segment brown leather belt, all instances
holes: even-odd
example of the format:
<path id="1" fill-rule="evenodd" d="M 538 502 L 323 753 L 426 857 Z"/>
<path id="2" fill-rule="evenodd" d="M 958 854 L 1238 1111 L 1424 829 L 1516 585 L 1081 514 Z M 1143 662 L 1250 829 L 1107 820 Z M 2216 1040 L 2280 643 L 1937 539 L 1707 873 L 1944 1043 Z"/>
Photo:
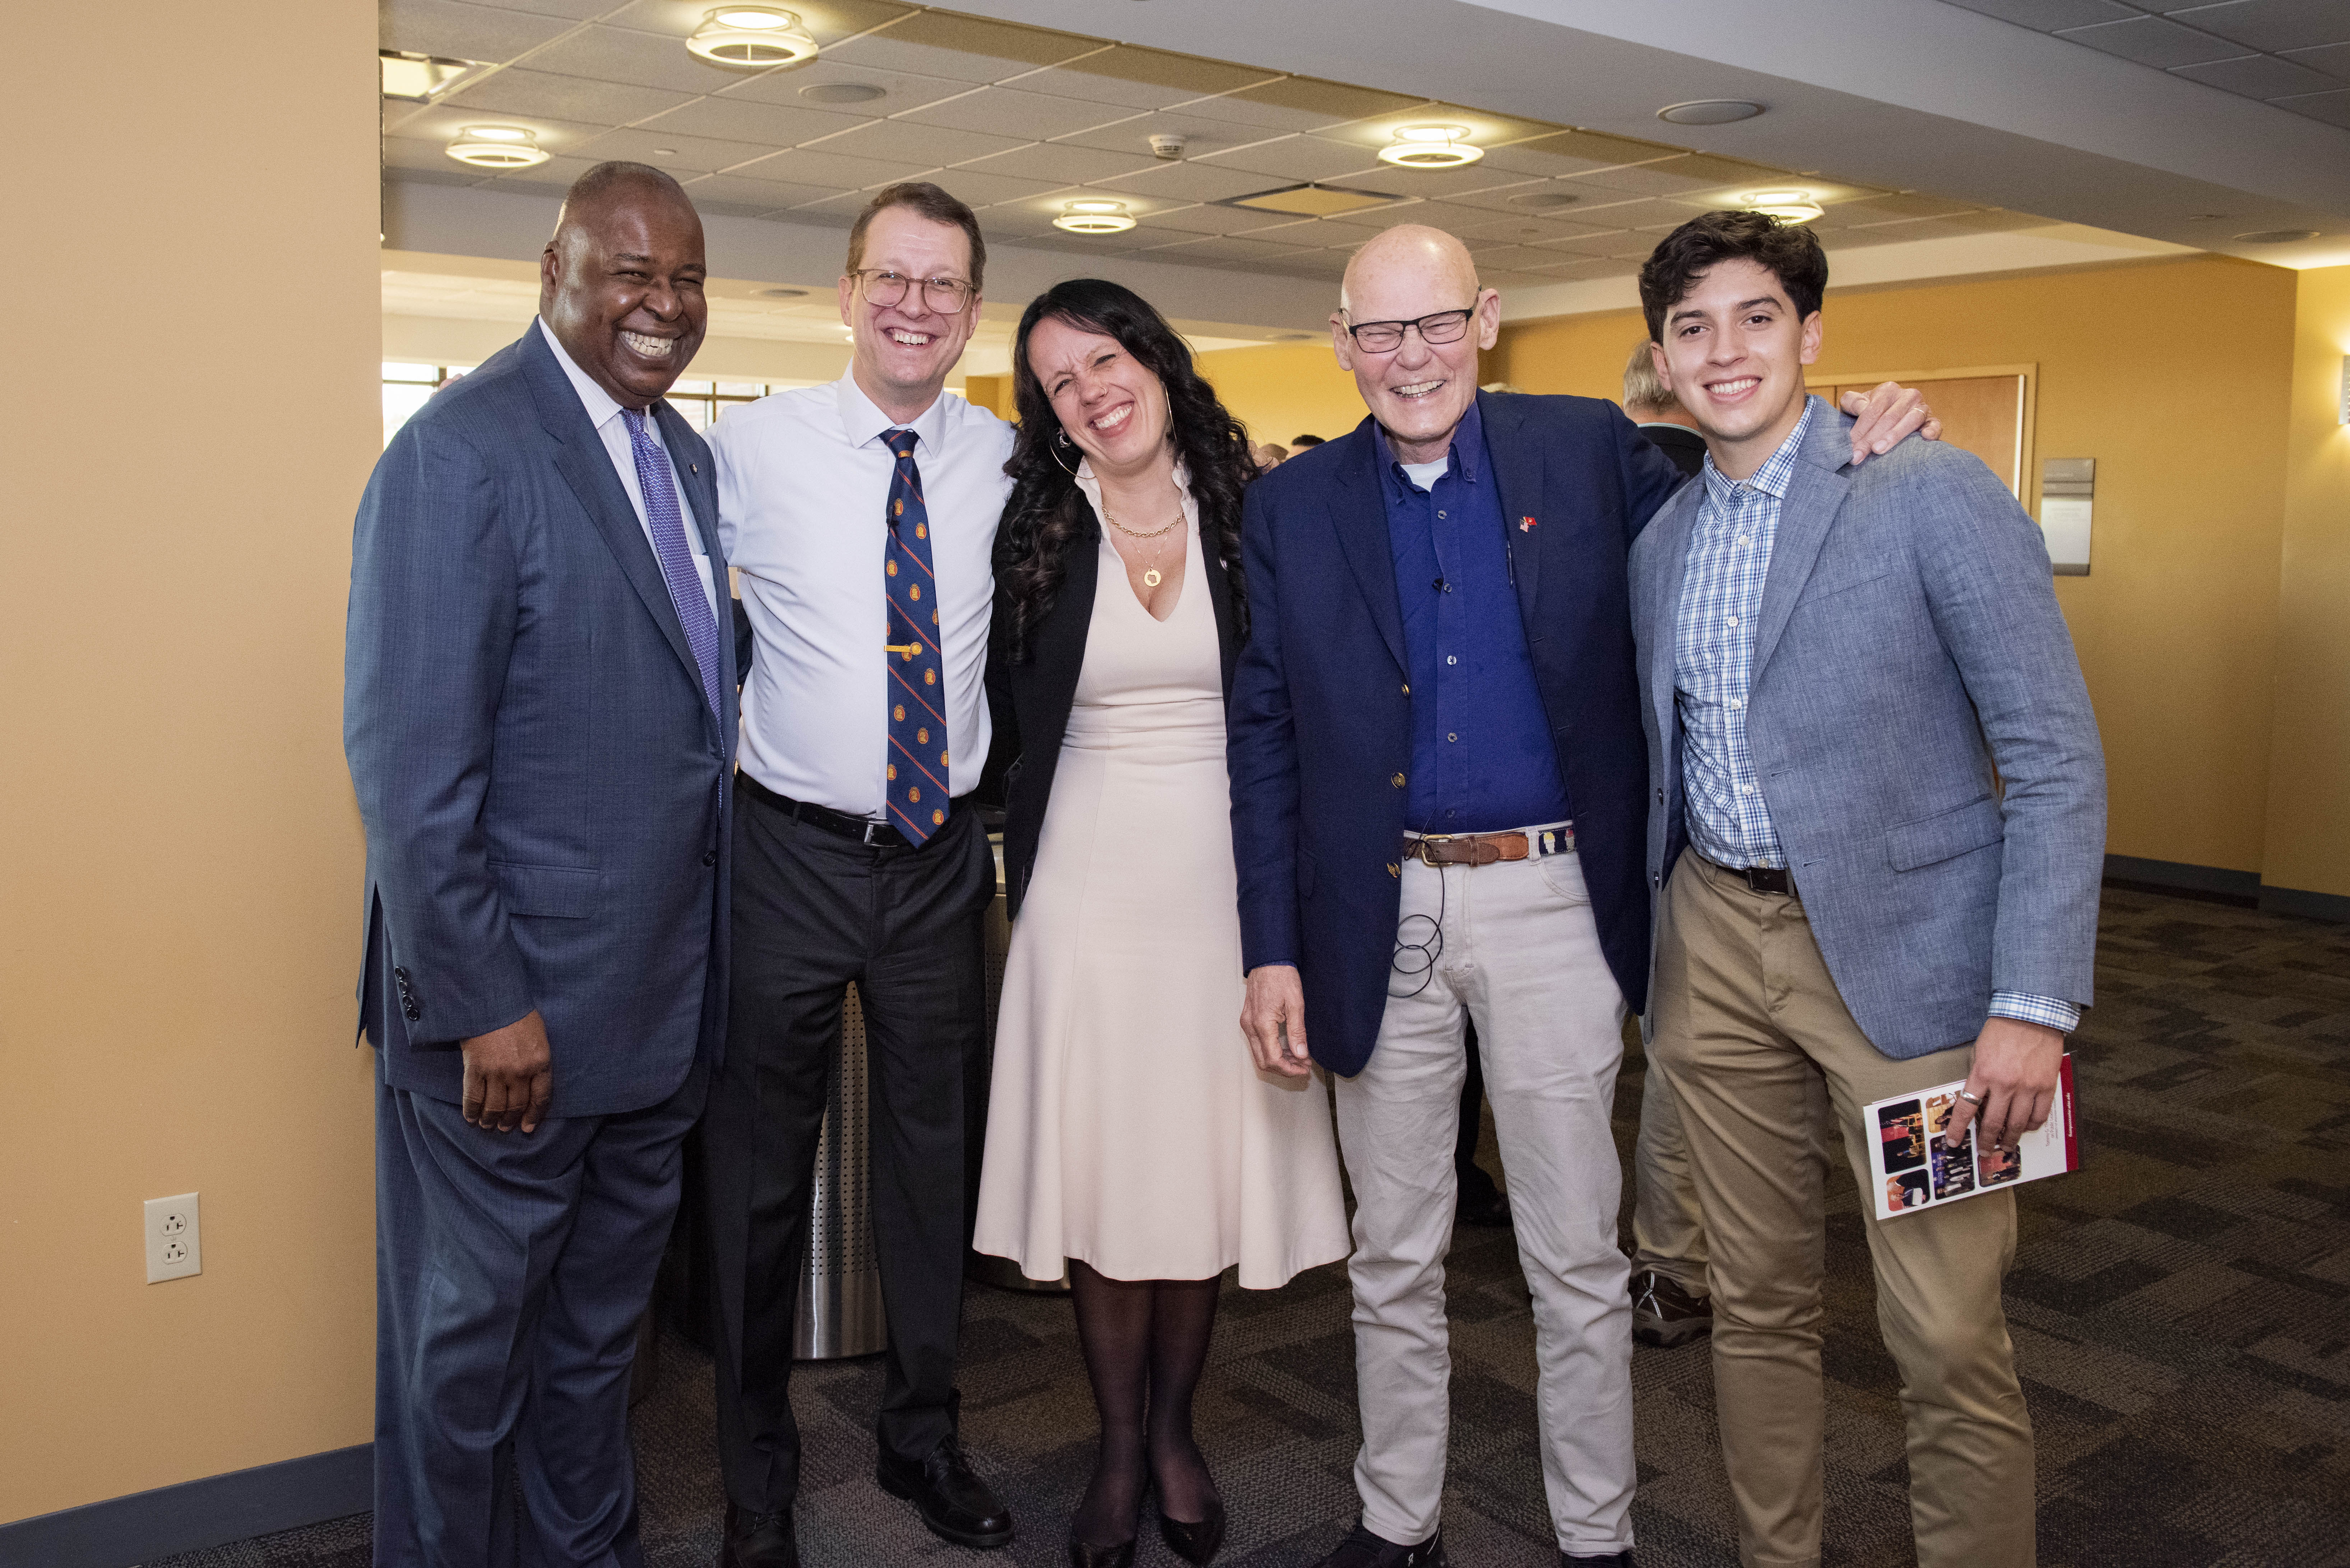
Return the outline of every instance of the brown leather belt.
<path id="1" fill-rule="evenodd" d="M 1722 870 L 1730 876 L 1742 880 L 1752 892 L 1785 896 L 1794 892 L 1788 868 L 1755 867 L 1723 867 Z"/>
<path id="2" fill-rule="evenodd" d="M 1526 831 L 1406 836 L 1402 851 L 1403 859 L 1418 858 L 1428 866 L 1480 866 L 1528 859 L 1534 852 Z M 1543 836 L 1551 841 L 1544 853 L 1573 853 L 1575 845 L 1572 824 L 1563 827 L 1543 830 Z"/>

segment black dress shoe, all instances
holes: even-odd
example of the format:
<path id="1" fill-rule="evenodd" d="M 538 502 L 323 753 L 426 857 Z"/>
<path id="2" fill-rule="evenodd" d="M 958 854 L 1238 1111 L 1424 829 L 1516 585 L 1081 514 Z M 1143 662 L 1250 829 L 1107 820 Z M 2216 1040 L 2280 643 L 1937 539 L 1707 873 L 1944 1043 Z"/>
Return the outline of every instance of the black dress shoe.
<path id="1" fill-rule="evenodd" d="M 1014 1536 L 1011 1513 L 975 1471 L 955 1438 L 949 1436 L 924 1459 L 915 1464 L 883 1453 L 877 1467 L 877 1480 L 884 1492 L 913 1502 L 924 1525 L 944 1539 L 972 1548 L 992 1549 L 1008 1545 Z"/>
<path id="2" fill-rule="evenodd" d="M 1179 1521 L 1160 1513 L 1160 1533 L 1168 1547 L 1178 1555 L 1192 1564 L 1205 1564 L 1211 1562 L 1221 1548 L 1226 1532 L 1227 1512 L 1220 1499 L 1211 1496 L 1206 1520 L 1195 1522 Z"/>
<path id="3" fill-rule="evenodd" d="M 1449 1568 L 1449 1562 L 1440 1532 L 1422 1543 L 1408 1546 L 1391 1542 L 1373 1533 L 1358 1523 L 1347 1538 L 1318 1564 L 1316 1568 Z"/>
<path id="4" fill-rule="evenodd" d="M 1713 1321 L 1709 1295 L 1692 1295 L 1671 1279 L 1653 1271 L 1637 1271 L 1631 1275 L 1629 1287 L 1634 1311 L 1633 1333 L 1637 1343 L 1656 1347 L 1673 1348 L 1710 1334 Z"/>
<path id="5" fill-rule="evenodd" d="M 763 1514 L 741 1509 L 730 1501 L 725 1510 L 723 1547 L 718 1561 L 719 1568 L 800 1568 L 790 1510 Z"/>
<path id="6" fill-rule="evenodd" d="M 1069 1560 L 1071 1568 L 1130 1568 L 1137 1547 L 1136 1540 L 1130 1539 L 1124 1542 L 1109 1546 L 1095 1545 L 1072 1540 L 1069 1543 Z"/>
<path id="7" fill-rule="evenodd" d="M 1456 1210 L 1456 1222 L 1487 1228 L 1510 1229 L 1513 1223 L 1507 1197 L 1489 1179 L 1478 1189 L 1473 1190 L 1464 1185 L 1460 1190 Z"/>
<path id="8" fill-rule="evenodd" d="M 1561 1568 L 1636 1568 L 1635 1559 L 1631 1551 L 1595 1555 L 1571 1555 L 1562 1550 L 1560 1555 Z"/>

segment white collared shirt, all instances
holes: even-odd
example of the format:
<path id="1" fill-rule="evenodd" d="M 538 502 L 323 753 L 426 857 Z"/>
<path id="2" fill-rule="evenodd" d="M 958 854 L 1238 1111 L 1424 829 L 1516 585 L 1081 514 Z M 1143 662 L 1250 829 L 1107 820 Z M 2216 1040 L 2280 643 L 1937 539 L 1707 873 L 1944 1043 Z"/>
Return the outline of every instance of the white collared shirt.
<path id="1" fill-rule="evenodd" d="M 762 784 L 790 798 L 879 821 L 886 816 L 888 612 L 883 574 L 887 501 L 897 462 L 880 438 L 897 425 L 855 385 L 853 371 L 829 386 L 785 391 L 728 411 L 708 436 L 717 461 L 721 543 L 739 579 L 757 643 L 743 691 L 740 765 Z M 992 735 L 983 681 L 993 596 L 992 548 L 1011 482 L 1003 471 L 1014 441 L 1011 426 L 946 392 L 912 422 L 935 572 L 952 796 L 977 785 Z"/>
<path id="2" fill-rule="evenodd" d="M 633 447 L 621 406 L 605 389 L 576 364 L 542 318 L 536 323 L 577 392 L 612 462 L 658 564 L 660 548 L 653 538 L 637 473 Z M 674 453 L 670 454 L 673 484 L 678 492 L 678 509 L 695 568 L 722 638 L 733 635 L 729 616 L 719 613 L 721 604 L 701 529 L 694 523 L 695 514 L 684 490 Z M 657 420 L 651 421 L 650 430 L 667 451 Z"/>

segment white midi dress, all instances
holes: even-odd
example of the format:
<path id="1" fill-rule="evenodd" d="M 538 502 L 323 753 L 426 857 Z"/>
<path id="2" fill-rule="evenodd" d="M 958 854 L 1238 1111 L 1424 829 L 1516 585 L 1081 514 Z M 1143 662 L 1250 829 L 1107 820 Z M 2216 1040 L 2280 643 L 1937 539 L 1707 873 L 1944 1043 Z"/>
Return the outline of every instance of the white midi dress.
<path id="1" fill-rule="evenodd" d="M 1256 1070 L 1238 1023 L 1243 994 L 1217 630 L 1194 514 L 1186 518 L 1187 566 L 1178 605 L 1161 623 L 1130 590 L 1122 561 L 1105 535 L 1085 657 L 1031 878 L 1012 937 L 1001 997 L 975 1247 L 1014 1260 L 1029 1278 L 1057 1278 L 1072 1257 L 1115 1279 L 1201 1279 L 1236 1265 L 1244 1288 L 1276 1288 L 1301 1270 L 1345 1257 L 1349 1245 L 1326 1084 L 1320 1073 L 1297 1080 Z"/>

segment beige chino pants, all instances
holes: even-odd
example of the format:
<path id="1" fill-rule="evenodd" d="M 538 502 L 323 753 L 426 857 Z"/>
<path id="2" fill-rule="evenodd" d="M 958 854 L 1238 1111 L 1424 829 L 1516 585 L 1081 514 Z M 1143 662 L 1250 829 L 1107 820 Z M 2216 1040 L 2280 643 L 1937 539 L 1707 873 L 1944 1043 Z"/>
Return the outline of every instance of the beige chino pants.
<path id="1" fill-rule="evenodd" d="M 1658 937 L 1650 1053 L 1677 1094 L 1710 1247 L 1717 1411 L 1746 1568 L 1814 1568 L 1821 1561 L 1824 1407 L 1821 1361 L 1825 1220 L 1813 1116 L 1820 1078 L 1856 1179 L 1867 1193 L 1870 1164 L 1860 1109 L 1866 1103 L 1965 1076 L 1970 1046 L 1898 1062 L 1878 1054 L 1852 1020 L 1826 971 L 1798 897 L 1760 894 L 1692 853 L 1682 856 L 1667 888 Z M 2034 1448 L 2000 1298 L 2016 1240 L 2013 1196 L 2003 1191 L 1880 1221 L 1863 1205 L 1884 1343 L 1901 1372 L 1915 1542 L 1919 1568 L 2029 1568 L 2034 1559 Z"/>
<path id="2" fill-rule="evenodd" d="M 1417 1544 L 1437 1532 L 1446 1469 L 1451 1361 L 1443 1280 L 1457 1199 L 1454 1159 L 1467 1016 L 1474 1018 L 1522 1268 L 1534 1299 L 1538 1437 L 1547 1502 L 1560 1548 L 1579 1556 L 1628 1550 L 1634 1480 L 1627 1262 L 1616 1240 L 1622 1171 L 1609 1127 L 1625 1003 L 1604 958 L 1577 857 L 1571 853 L 1471 867 L 1401 863 L 1405 973 L 1395 973 L 1374 1053 L 1359 1075 L 1336 1081 L 1340 1147 L 1357 1201 L 1350 1269 L 1363 1444 L 1355 1470 L 1366 1527 L 1390 1542 Z"/>

